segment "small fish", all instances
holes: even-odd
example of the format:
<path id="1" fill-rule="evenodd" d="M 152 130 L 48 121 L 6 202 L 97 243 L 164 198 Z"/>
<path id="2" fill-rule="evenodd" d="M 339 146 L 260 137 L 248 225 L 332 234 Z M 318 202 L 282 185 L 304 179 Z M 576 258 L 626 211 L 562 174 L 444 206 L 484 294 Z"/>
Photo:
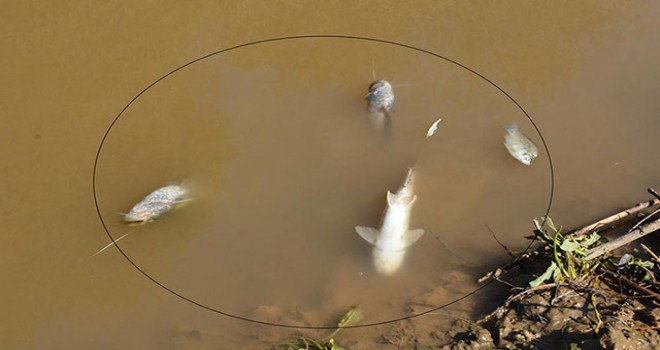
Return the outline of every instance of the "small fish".
<path id="1" fill-rule="evenodd" d="M 364 97 L 367 101 L 368 118 L 370 122 L 376 129 L 380 129 L 388 132 L 390 131 L 392 122 L 390 114 L 394 109 L 394 95 L 392 85 L 388 82 L 384 80 L 376 80 L 370 84 L 368 94 Z"/>
<path id="2" fill-rule="evenodd" d="M 431 125 L 427 132 L 426 138 L 428 139 L 429 137 L 433 136 L 438 129 L 440 124 L 442 120 L 443 119 L 439 118 Z"/>
<path id="3" fill-rule="evenodd" d="M 376 80 L 370 84 L 368 94 L 364 97 L 368 102 L 368 108 L 370 112 L 378 112 L 383 111 L 390 114 L 394 109 L 394 103 L 395 99 L 392 86 L 390 83 L 385 80 Z"/>
<path id="4" fill-rule="evenodd" d="M 152 221 L 173 209 L 178 204 L 191 200 L 188 196 L 188 192 L 186 188 L 180 185 L 169 185 L 158 189 L 146 196 L 144 199 L 133 206 L 129 213 L 124 215 L 124 221 L 134 223 L 138 222 L 142 223 Z"/>
<path id="5" fill-rule="evenodd" d="M 359 226 L 355 227 L 357 233 L 365 240 L 373 245 L 373 259 L 376 271 L 384 275 L 390 275 L 396 272 L 402 263 L 407 248 L 418 240 L 424 233 L 424 229 L 419 229 L 409 230 L 409 221 L 412 207 L 418 197 L 413 194 L 413 179 L 414 173 L 413 168 L 409 168 L 407 176 L 401 188 L 394 194 L 389 191 L 387 193 L 387 207 L 384 213 L 382 224 L 380 230 L 371 227 Z"/>
<path id="6" fill-rule="evenodd" d="M 504 135 L 505 140 L 504 144 L 509 153 L 517 160 L 526 165 L 530 165 L 538 155 L 538 150 L 532 141 L 519 131 L 518 123 L 512 122 L 514 123 L 502 125 L 502 127 L 508 132 Z"/>

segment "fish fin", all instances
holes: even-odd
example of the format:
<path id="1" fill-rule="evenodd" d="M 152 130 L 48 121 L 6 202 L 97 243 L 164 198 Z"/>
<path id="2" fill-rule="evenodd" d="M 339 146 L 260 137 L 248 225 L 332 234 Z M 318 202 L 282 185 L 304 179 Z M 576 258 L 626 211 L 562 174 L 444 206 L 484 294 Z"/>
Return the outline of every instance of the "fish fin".
<path id="1" fill-rule="evenodd" d="M 410 230 L 406 232 L 403 238 L 405 247 L 404 249 L 410 246 L 416 242 L 424 233 L 424 229 L 413 229 L 415 230 Z"/>
<path id="2" fill-rule="evenodd" d="M 379 233 L 375 228 L 362 226 L 356 226 L 355 229 L 358 234 L 365 240 L 369 243 L 373 245 L 376 241 Z"/>
<path id="3" fill-rule="evenodd" d="M 397 196 L 393 193 L 388 190 L 387 193 L 387 203 L 388 205 L 392 205 L 396 202 Z"/>
<path id="4" fill-rule="evenodd" d="M 192 198 L 182 198 L 184 199 L 179 199 L 174 201 L 173 203 L 175 204 L 179 204 L 188 202 L 194 199 Z"/>

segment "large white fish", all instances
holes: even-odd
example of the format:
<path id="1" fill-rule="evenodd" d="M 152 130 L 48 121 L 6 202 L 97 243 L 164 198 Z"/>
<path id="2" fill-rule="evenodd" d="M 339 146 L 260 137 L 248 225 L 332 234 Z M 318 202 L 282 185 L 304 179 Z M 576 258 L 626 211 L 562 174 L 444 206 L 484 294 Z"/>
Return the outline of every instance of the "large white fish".
<path id="1" fill-rule="evenodd" d="M 373 258 L 376 271 L 385 275 L 390 275 L 397 271 L 402 262 L 407 248 L 418 240 L 424 233 L 424 229 L 419 229 L 409 230 L 409 221 L 412 207 L 418 197 L 413 192 L 414 188 L 413 177 L 414 173 L 413 168 L 409 168 L 408 174 L 401 188 L 395 193 L 387 192 L 387 207 L 384 213 L 382 224 L 380 230 L 371 227 L 357 226 L 355 228 L 358 234 L 369 243 L 373 245 Z"/>

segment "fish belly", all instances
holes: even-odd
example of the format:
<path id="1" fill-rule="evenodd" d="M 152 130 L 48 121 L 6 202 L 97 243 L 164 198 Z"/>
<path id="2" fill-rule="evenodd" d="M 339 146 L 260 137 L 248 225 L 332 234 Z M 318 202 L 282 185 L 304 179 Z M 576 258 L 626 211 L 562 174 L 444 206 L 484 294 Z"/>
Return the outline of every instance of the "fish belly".
<path id="1" fill-rule="evenodd" d="M 401 265 L 405 254 L 404 250 L 395 251 L 387 250 L 382 250 L 375 247 L 373 251 L 373 255 L 375 270 L 380 274 L 387 275 L 391 275 L 395 273 Z"/>
<path id="2" fill-rule="evenodd" d="M 391 275 L 399 268 L 403 260 L 405 252 L 403 238 L 408 228 L 409 212 L 404 206 L 390 206 L 385 216 L 379 238 L 374 246 L 373 255 L 375 268 L 378 273 L 386 275 Z"/>

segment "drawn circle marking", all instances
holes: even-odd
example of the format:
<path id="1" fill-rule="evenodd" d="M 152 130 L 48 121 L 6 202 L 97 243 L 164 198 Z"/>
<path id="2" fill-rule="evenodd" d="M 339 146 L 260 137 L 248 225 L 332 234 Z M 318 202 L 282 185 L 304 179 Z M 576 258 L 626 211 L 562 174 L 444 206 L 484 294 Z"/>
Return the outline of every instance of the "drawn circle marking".
<path id="1" fill-rule="evenodd" d="M 431 51 L 406 44 L 388 40 L 364 37 L 344 35 L 301 35 L 272 38 L 250 42 L 219 50 L 190 61 L 170 71 L 147 86 L 134 97 L 129 102 L 112 121 L 102 138 L 97 151 L 93 168 L 93 198 L 98 217 L 105 232 L 122 256 L 138 271 L 145 277 L 155 284 L 178 298 L 203 309 L 231 318 L 258 324 L 286 328 L 311 329 L 337 329 L 336 325 L 305 326 L 299 325 L 273 323 L 225 312 L 196 301 L 166 286 L 147 273 L 128 256 L 115 241 L 106 224 L 99 206 L 97 192 L 97 170 L 101 153 L 111 131 L 126 110 L 146 92 L 161 81 L 191 65 L 214 56 L 242 48 L 268 43 L 297 40 L 316 39 L 341 39 L 377 43 L 404 48 L 435 57 L 455 65 L 483 80 L 496 89 L 515 105 L 525 116 L 533 126 L 541 141 L 549 162 L 550 178 L 550 193 L 546 210 L 545 217 L 549 216 L 552 205 L 554 193 L 554 167 L 547 144 L 540 130 L 532 118 L 518 102 L 509 94 L 495 83 L 476 71 L 456 61 Z M 495 279 L 490 279 L 478 288 L 454 300 L 417 314 L 376 322 L 350 326 L 344 328 L 361 328 L 389 324 L 422 316 L 452 305 L 477 293 L 491 284 Z M 528 250 L 534 242 L 532 240 L 516 261 Z"/>

